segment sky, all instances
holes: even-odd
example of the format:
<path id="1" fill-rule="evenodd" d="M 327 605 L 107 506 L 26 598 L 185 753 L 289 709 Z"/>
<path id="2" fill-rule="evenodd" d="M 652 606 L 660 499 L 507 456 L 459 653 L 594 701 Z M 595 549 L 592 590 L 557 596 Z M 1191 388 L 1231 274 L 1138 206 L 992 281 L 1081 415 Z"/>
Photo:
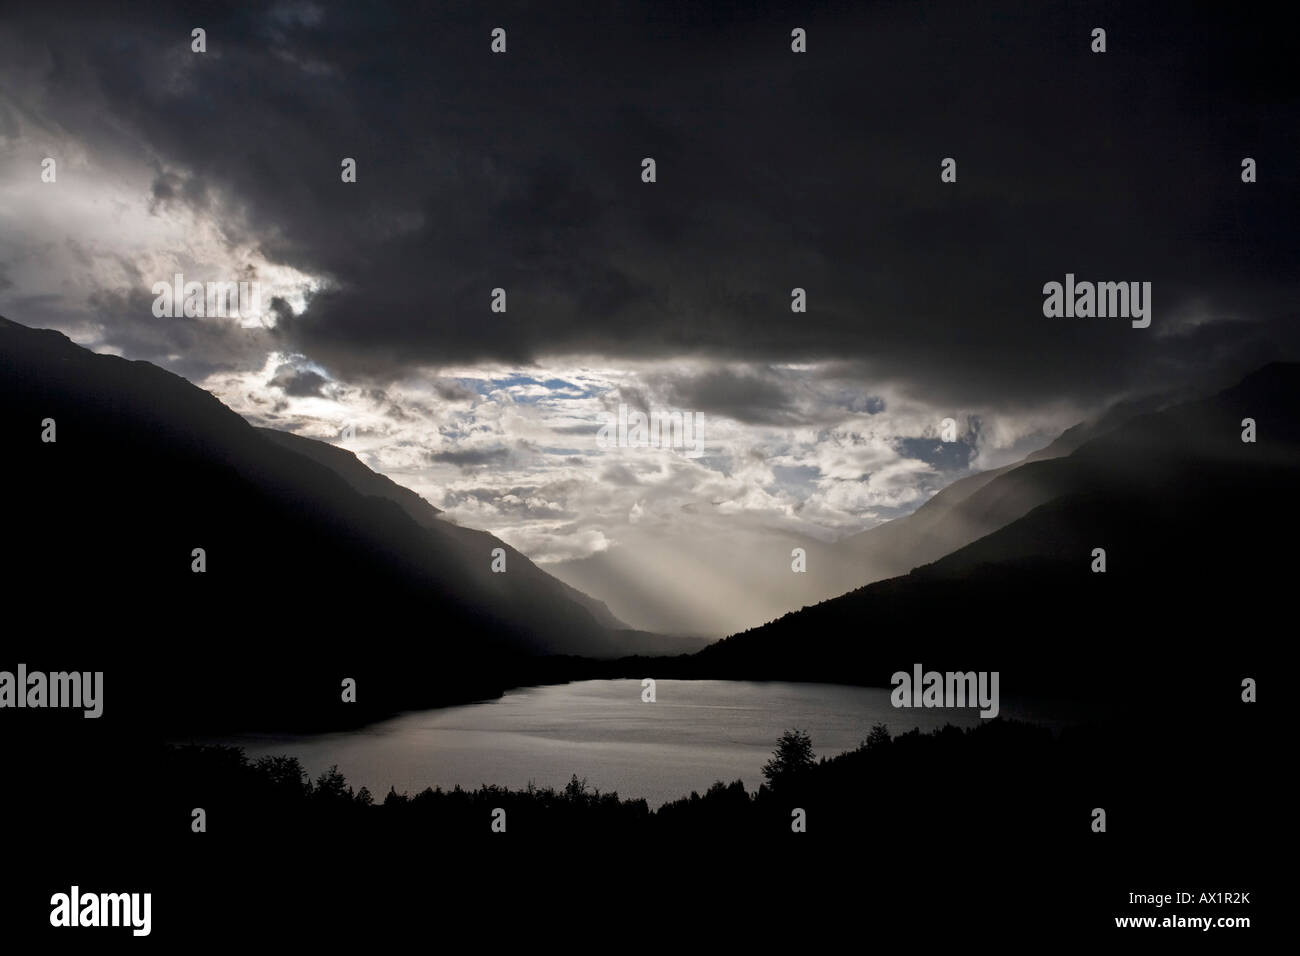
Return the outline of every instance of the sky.
<path id="1" fill-rule="evenodd" d="M 60 329 L 88 348 L 161 364 L 208 390 L 253 422 L 339 443 L 466 525 L 488 529 L 548 567 L 616 552 L 632 556 L 630 573 L 671 591 L 675 563 L 706 548 L 721 607 L 629 624 L 717 633 L 759 621 L 726 555 L 798 535 L 828 541 L 909 512 L 958 476 L 1015 460 L 1116 400 L 1146 392 L 1215 385 L 1273 359 L 1297 357 L 1299 130 L 1292 42 L 1245 5 L 1226 12 L 1201 3 L 670 3 L 179 4 L 42 3 L 0 13 L 0 314 L 27 325 Z M 1140 330 L 1123 318 L 1045 317 L 1043 285 L 1077 279 L 1152 283 L 1152 324 Z M 240 318 L 155 316 L 153 285 L 181 273 L 190 282 L 256 281 L 261 307 Z M 618 410 L 677 410 L 698 420 L 702 448 L 616 447 L 598 436 Z M 1256 182 L 1242 182 L 1242 158 L 1256 160 Z M 1106 52 L 1092 52 L 1094 28 L 1106 30 Z M 805 290 L 806 312 L 791 311 L 793 289 Z M 791 50 L 794 29 L 806 31 L 806 53 Z M 941 179 L 943 159 L 955 159 L 956 182 Z M 356 182 L 342 181 L 345 158 L 356 160 Z M 505 30 L 505 53 L 491 51 L 496 27 Z"/>

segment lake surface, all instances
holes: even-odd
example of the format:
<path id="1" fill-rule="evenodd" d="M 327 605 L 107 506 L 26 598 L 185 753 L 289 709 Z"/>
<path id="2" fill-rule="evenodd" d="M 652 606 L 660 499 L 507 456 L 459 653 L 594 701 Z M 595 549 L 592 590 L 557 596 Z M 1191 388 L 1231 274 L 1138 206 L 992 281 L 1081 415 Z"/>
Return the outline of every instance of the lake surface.
<path id="1" fill-rule="evenodd" d="M 888 689 L 800 683 L 658 680 L 656 702 L 642 702 L 639 680 L 588 681 L 511 690 L 498 700 L 410 713 L 354 731 L 312 735 L 242 736 L 221 741 L 243 747 L 250 757 L 285 754 L 298 757 L 313 777 L 335 764 L 355 789 L 365 785 L 380 802 L 391 787 L 413 794 L 430 786 L 475 788 L 481 784 L 563 786 L 575 774 L 603 792 L 616 791 L 623 797 L 644 797 L 653 809 L 696 790 L 702 793 L 715 781 L 743 780 L 750 792 L 763 782 L 761 771 L 785 729 L 796 727 L 809 733 L 817 756 L 831 756 L 857 747 L 874 724 L 885 723 L 893 735 L 919 727 L 924 732 L 947 723 L 970 727 L 980 721 L 976 710 L 898 709 L 890 705 Z M 1000 715 L 1059 727 L 1064 721 L 1061 712 L 1003 699 Z"/>

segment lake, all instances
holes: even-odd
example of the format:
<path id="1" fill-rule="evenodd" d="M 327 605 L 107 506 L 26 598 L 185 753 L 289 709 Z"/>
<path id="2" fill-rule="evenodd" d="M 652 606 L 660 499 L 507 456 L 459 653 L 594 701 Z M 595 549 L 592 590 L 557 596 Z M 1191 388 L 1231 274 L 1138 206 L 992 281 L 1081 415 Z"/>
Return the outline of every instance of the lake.
<path id="1" fill-rule="evenodd" d="M 893 735 L 919 727 L 924 732 L 948 723 L 971 727 L 980 720 L 975 710 L 897 709 L 890 705 L 889 689 L 803 683 L 658 680 L 655 703 L 642 702 L 639 680 L 586 680 L 569 684 L 516 689 L 493 701 L 409 713 L 350 732 L 308 735 L 245 735 L 220 741 L 244 748 L 250 757 L 285 754 L 298 757 L 313 777 L 335 764 L 355 789 L 365 785 L 380 802 L 391 787 L 413 794 L 430 786 L 476 788 L 479 784 L 562 786 L 575 774 L 603 792 L 616 791 L 623 797 L 644 797 L 653 809 L 668 801 L 706 789 L 715 781 L 740 779 L 751 792 L 763 781 L 761 770 L 786 728 L 807 730 L 817 756 L 831 756 L 857 747 L 874 724 L 885 723 Z M 1000 715 L 1060 727 L 1064 715 L 1050 708 L 1003 699 Z"/>

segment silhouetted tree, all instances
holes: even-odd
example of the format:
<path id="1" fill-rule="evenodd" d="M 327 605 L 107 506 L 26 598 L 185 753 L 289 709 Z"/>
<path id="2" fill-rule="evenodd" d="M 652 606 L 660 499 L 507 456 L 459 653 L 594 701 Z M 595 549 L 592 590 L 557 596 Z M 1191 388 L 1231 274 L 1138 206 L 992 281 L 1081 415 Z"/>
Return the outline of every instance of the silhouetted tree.
<path id="1" fill-rule="evenodd" d="M 883 724 L 876 724 L 871 729 L 865 741 L 862 745 L 863 749 L 874 749 L 889 744 L 891 739 L 887 726 Z"/>
<path id="2" fill-rule="evenodd" d="M 809 735 L 805 732 L 794 729 L 786 731 L 779 740 L 777 749 L 773 753 L 773 757 L 762 769 L 762 773 L 769 783 L 775 785 L 780 781 L 787 780 L 804 772 L 815 766 L 815 760 Z"/>
<path id="3" fill-rule="evenodd" d="M 581 802 L 585 800 L 587 795 L 587 781 L 585 777 L 580 780 L 574 773 L 565 788 L 565 795 L 570 801 Z"/>
<path id="4" fill-rule="evenodd" d="M 321 773 L 316 780 L 312 794 L 319 800 L 338 800 L 351 799 L 353 795 L 351 788 L 347 786 L 345 777 L 338 770 L 337 765 L 333 765 L 328 770 Z"/>

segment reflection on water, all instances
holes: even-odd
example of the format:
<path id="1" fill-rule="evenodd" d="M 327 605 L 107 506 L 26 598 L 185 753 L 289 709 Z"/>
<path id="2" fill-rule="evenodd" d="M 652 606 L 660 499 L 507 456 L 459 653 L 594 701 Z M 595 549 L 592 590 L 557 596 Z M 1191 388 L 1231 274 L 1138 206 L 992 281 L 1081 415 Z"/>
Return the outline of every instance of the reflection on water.
<path id="1" fill-rule="evenodd" d="M 893 735 L 919 727 L 924 732 L 947 723 L 970 727 L 980 720 L 975 710 L 894 709 L 887 689 L 792 683 L 658 680 L 656 702 L 642 703 L 639 680 L 594 680 L 562 685 L 517 689 L 494 701 L 406 714 L 356 731 L 302 736 L 243 736 L 222 741 L 244 747 L 250 757 L 282 753 L 298 757 L 313 777 L 335 763 L 354 789 L 364 785 L 381 801 L 390 787 L 413 794 L 429 786 L 473 788 L 485 783 L 520 788 L 529 783 L 562 787 L 574 773 L 603 792 L 616 791 L 623 797 L 645 797 L 653 808 L 718 781 L 742 780 L 751 792 L 762 782 L 761 770 L 782 731 L 795 726 L 810 733 L 817 756 L 829 756 L 857 747 L 874 724 L 885 723 Z M 1003 700 L 1001 716 L 1059 725 L 1061 713 Z"/>

